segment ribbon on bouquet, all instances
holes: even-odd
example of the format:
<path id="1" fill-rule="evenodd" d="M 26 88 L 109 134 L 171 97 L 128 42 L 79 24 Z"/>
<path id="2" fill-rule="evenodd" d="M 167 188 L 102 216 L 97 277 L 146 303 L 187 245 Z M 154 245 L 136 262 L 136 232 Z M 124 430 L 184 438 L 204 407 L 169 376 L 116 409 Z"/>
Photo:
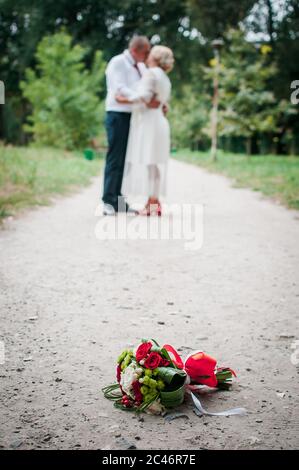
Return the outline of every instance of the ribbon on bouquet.
<path id="1" fill-rule="evenodd" d="M 188 355 L 184 362 L 176 350 L 170 345 L 167 344 L 162 347 L 167 351 L 176 367 L 184 370 L 187 374 L 186 388 L 191 394 L 196 414 L 201 416 L 204 415 L 221 416 L 242 415 L 246 414 L 246 408 L 235 408 L 220 412 L 209 412 L 203 408 L 198 397 L 195 396 L 193 392 L 202 388 L 200 385 L 215 388 L 230 384 L 230 380 L 233 376 L 236 377 L 235 371 L 227 367 L 217 367 L 217 360 L 201 351 L 194 352 Z"/>
<path id="2" fill-rule="evenodd" d="M 222 416 L 241 415 L 245 415 L 247 412 L 245 408 L 235 408 L 219 412 L 209 412 L 203 408 L 200 401 L 198 397 L 196 397 L 191 391 L 191 395 L 195 409 L 195 413 L 200 416 L 204 415 L 217 416 Z"/>

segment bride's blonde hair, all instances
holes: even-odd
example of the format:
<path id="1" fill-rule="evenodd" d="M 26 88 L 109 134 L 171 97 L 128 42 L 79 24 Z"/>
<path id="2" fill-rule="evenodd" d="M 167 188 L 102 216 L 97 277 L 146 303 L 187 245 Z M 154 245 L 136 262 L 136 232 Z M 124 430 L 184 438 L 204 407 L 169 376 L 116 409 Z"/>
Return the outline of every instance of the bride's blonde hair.
<path id="1" fill-rule="evenodd" d="M 156 45 L 151 49 L 150 54 L 156 62 L 158 66 L 162 68 L 165 72 L 170 72 L 172 69 L 174 65 L 174 58 L 173 53 L 171 49 L 165 46 L 160 45 Z"/>

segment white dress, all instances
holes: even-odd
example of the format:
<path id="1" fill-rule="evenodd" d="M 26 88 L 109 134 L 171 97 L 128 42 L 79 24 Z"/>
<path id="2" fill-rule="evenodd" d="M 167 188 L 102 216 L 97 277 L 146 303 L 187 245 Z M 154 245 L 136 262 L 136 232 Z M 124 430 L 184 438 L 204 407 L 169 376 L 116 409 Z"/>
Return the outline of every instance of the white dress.
<path id="1" fill-rule="evenodd" d="M 166 73 L 159 67 L 154 67 L 147 70 L 143 75 L 137 86 L 136 92 L 133 92 L 130 98 L 134 103 L 131 118 L 129 135 L 126 156 L 122 189 L 123 195 L 144 195 L 154 197 L 158 197 L 166 194 L 166 181 L 167 165 L 170 153 L 170 130 L 168 120 L 164 115 L 162 109 L 163 105 L 167 103 L 170 97 L 171 89 L 171 83 Z M 147 108 L 145 102 L 149 102 L 154 95 L 156 100 L 160 101 L 160 106 L 156 109 Z"/>

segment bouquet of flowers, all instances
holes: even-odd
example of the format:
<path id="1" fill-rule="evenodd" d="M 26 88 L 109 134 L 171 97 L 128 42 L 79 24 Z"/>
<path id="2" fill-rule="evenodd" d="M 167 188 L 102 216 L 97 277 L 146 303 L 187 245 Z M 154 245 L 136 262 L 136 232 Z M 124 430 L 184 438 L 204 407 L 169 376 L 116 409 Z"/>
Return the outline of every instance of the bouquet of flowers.
<path id="1" fill-rule="evenodd" d="M 212 387 L 230 388 L 234 372 L 228 368 L 217 368 L 216 360 L 202 352 L 190 354 L 184 363 L 174 348 L 168 344 L 160 347 L 156 340 L 143 340 L 135 350 L 125 349 L 118 358 L 116 371 L 117 383 L 103 388 L 104 396 L 108 399 L 113 400 L 116 407 L 124 410 L 147 411 L 156 414 L 160 414 L 167 408 L 174 408 L 183 403 L 186 386 L 191 388 L 196 384 L 206 385 Z"/>

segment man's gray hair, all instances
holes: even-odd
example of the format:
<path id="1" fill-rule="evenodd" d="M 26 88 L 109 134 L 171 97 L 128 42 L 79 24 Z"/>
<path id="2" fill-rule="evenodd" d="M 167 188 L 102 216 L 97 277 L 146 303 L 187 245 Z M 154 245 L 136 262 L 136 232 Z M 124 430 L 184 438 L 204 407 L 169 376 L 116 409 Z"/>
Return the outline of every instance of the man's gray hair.
<path id="1" fill-rule="evenodd" d="M 135 49 L 142 50 L 147 47 L 150 46 L 150 42 L 148 38 L 145 36 L 134 35 L 131 39 L 129 43 L 129 49 Z"/>

